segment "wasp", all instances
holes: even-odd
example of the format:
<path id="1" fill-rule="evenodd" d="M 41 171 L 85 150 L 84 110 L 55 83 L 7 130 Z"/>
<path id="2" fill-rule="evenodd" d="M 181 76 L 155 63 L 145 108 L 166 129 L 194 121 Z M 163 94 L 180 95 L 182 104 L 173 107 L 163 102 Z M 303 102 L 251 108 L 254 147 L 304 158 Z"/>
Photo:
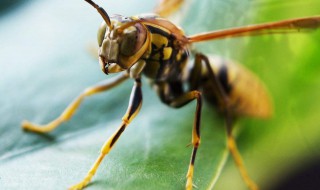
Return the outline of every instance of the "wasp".
<path id="1" fill-rule="evenodd" d="M 246 69 L 232 61 L 195 51 L 190 47 L 194 43 L 222 39 L 256 35 L 308 31 L 314 30 L 320 27 L 320 16 L 294 19 L 215 31 L 206 32 L 189 36 L 185 35 L 183 30 L 168 20 L 153 14 L 135 16 L 129 17 L 117 15 L 110 17 L 104 9 L 91 0 L 84 0 L 99 12 L 104 20 L 98 30 L 99 62 L 102 71 L 106 74 L 120 73 L 115 79 L 86 89 L 69 105 L 59 117 L 45 125 L 39 125 L 24 121 L 21 126 L 26 130 L 39 133 L 46 133 L 52 131 L 62 123 L 70 119 L 86 97 L 108 90 L 131 78 L 134 82 L 127 110 L 123 117 L 120 125 L 113 135 L 104 144 L 101 149 L 100 154 L 87 174 L 82 181 L 70 187 L 70 189 L 81 189 L 88 185 L 95 174 L 101 162 L 110 151 L 127 127 L 139 112 L 143 100 L 141 87 L 142 83 L 141 78 L 143 76 L 149 79 L 151 85 L 163 103 L 174 108 L 180 108 L 195 100 L 196 104 L 192 134 L 192 143 L 193 148 L 186 178 L 186 189 L 191 190 L 193 186 L 193 176 L 197 152 L 200 145 L 201 113 L 203 100 L 215 107 L 225 118 L 227 137 L 227 146 L 244 180 L 250 190 L 257 190 L 258 186 L 249 176 L 236 145 L 232 130 L 234 119 L 239 116 L 268 117 L 272 114 L 272 107 L 266 89 L 256 76 Z M 248 83 L 251 89 L 254 93 L 247 92 Z M 183 1 L 178 0 L 175 8 Z"/>

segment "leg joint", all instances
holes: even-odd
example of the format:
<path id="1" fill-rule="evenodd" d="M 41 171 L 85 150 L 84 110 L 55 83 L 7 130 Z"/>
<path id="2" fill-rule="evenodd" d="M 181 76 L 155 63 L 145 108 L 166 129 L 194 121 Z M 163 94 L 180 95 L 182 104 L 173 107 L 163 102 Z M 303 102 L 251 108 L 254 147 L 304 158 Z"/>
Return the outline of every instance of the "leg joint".
<path id="1" fill-rule="evenodd" d="M 192 143 L 195 148 L 198 148 L 200 145 L 200 140 L 198 139 L 197 141 Z"/>

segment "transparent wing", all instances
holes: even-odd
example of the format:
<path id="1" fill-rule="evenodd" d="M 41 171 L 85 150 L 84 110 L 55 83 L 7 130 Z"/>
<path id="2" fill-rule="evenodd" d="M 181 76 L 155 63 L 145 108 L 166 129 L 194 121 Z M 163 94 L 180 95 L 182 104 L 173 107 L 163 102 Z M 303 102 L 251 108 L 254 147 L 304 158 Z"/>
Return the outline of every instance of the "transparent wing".
<path id="1" fill-rule="evenodd" d="M 214 31 L 203 33 L 198 34 L 187 37 L 189 43 L 206 41 L 211 40 L 240 37 L 246 36 L 250 36 L 270 34 L 288 33 L 299 32 L 305 32 L 312 31 L 320 27 L 320 16 L 313 16 L 315 17 L 300 18 L 281 21 L 261 24 L 247 26 L 235 28 Z"/>
<path id="2" fill-rule="evenodd" d="M 157 6 L 155 7 L 154 11 L 157 15 L 158 14 L 163 17 L 166 17 L 173 13 L 181 7 L 184 2 L 184 0 L 161 0 Z"/>

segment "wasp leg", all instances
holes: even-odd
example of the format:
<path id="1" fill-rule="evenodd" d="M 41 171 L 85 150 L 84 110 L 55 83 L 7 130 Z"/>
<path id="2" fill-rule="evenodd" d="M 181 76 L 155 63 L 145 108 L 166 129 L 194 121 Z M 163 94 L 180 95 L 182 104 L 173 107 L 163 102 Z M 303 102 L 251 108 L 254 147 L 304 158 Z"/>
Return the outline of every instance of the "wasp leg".
<path id="1" fill-rule="evenodd" d="M 196 54 L 196 60 L 203 60 L 207 69 L 209 75 L 211 79 L 213 88 L 216 94 L 217 100 L 225 115 L 226 122 L 227 138 L 227 145 L 230 152 L 236 165 L 238 168 L 243 179 L 249 188 L 249 189 L 253 190 L 257 190 L 259 189 L 255 182 L 250 178 L 242 160 L 241 155 L 238 150 L 236 144 L 236 142 L 232 134 L 233 118 L 232 112 L 232 108 L 229 102 L 229 99 L 226 93 L 223 89 L 221 84 L 217 78 L 211 67 L 208 59 L 205 55 L 201 54 Z"/>
<path id="2" fill-rule="evenodd" d="M 230 105 L 229 104 L 229 99 L 226 92 L 225 91 L 222 86 L 217 77 L 213 71 L 210 65 L 210 63 L 207 57 L 208 56 L 202 55 L 204 54 L 197 53 L 196 56 L 196 64 L 200 64 L 202 60 L 203 60 L 207 69 L 208 74 L 211 80 L 213 89 L 214 92 L 218 102 L 217 102 L 220 107 L 220 109 L 224 111 L 229 109 Z"/>
<path id="3" fill-rule="evenodd" d="M 237 147 L 236 142 L 232 134 L 233 119 L 232 115 L 227 113 L 226 116 L 226 124 L 227 138 L 227 142 L 228 148 L 230 152 L 233 157 L 234 161 L 240 172 L 243 179 L 247 185 L 250 190 L 257 190 L 259 189 L 257 185 L 255 183 L 250 177 L 245 167 L 242 159 Z"/>
<path id="4" fill-rule="evenodd" d="M 109 80 L 105 83 L 99 84 L 95 86 L 88 88 L 82 93 L 70 104 L 69 105 L 59 117 L 49 123 L 45 125 L 39 125 L 31 123 L 28 121 L 23 121 L 22 124 L 22 128 L 26 130 L 38 133 L 46 133 L 52 131 L 62 123 L 70 119 L 73 115 L 84 99 L 85 97 L 93 95 L 110 89 L 118 85 L 129 77 L 127 73 L 120 76 L 114 80 L 110 81 Z"/>
<path id="5" fill-rule="evenodd" d="M 193 185 L 192 182 L 193 177 L 195 160 L 197 151 L 200 144 L 200 125 L 201 115 L 202 101 L 202 97 L 200 92 L 195 90 L 187 93 L 181 96 L 174 100 L 170 103 L 170 106 L 176 107 L 180 107 L 191 101 L 196 99 L 197 100 L 197 104 L 196 109 L 194 122 L 192 134 L 192 139 L 193 149 L 188 170 L 186 177 L 187 178 L 186 187 L 187 190 L 191 190 Z"/>
<path id="6" fill-rule="evenodd" d="M 163 17 L 167 17 L 168 16 L 174 12 L 179 9 L 184 2 L 184 0 L 161 0 L 160 4 L 156 6 L 154 12 L 158 14 Z"/>
<path id="7" fill-rule="evenodd" d="M 201 117 L 202 99 L 201 92 L 197 91 L 198 90 L 195 90 L 188 92 L 181 95 L 175 98 L 171 99 L 165 99 L 165 97 L 160 95 L 160 97 L 163 97 L 162 101 L 163 101 L 167 104 L 172 107 L 178 108 L 181 107 L 194 100 L 197 100 L 197 104 L 195 113 L 195 117 L 194 122 L 192 134 L 192 141 L 193 149 L 189 166 L 188 171 L 186 177 L 187 178 L 186 187 L 187 190 L 191 190 L 192 188 L 192 181 L 194 170 L 194 165 L 197 151 L 200 144 L 200 123 Z M 166 87 L 167 84 L 164 84 L 160 85 L 159 83 L 160 90 L 160 94 L 165 91 Z"/>
<path id="8" fill-rule="evenodd" d="M 96 172 L 100 164 L 103 159 L 110 151 L 113 147 L 116 142 L 129 124 L 134 118 L 138 113 L 142 105 L 142 98 L 141 83 L 140 79 L 136 79 L 135 84 L 132 90 L 129 102 L 128 108 L 126 112 L 126 113 L 122 119 L 122 122 L 120 126 L 117 130 L 104 144 L 101 149 L 101 152 L 99 156 L 89 171 L 84 179 L 79 183 L 69 188 L 71 190 L 76 190 L 83 189 L 90 181 L 93 176 Z"/>

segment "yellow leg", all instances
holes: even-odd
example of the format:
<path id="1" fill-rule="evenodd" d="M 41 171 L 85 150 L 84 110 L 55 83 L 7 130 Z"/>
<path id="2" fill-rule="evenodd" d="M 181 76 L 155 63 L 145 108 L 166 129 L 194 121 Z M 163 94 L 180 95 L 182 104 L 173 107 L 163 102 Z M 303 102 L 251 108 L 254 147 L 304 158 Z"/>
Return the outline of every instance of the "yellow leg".
<path id="1" fill-rule="evenodd" d="M 259 190 L 259 188 L 256 184 L 250 177 L 245 167 L 240 154 L 237 148 L 237 146 L 234 138 L 232 134 L 232 116 L 229 116 L 231 115 L 227 113 L 226 115 L 226 119 L 227 137 L 227 145 L 230 152 L 236 165 L 239 170 L 242 177 L 244 181 L 250 190 Z"/>
<path id="2" fill-rule="evenodd" d="M 185 0 L 161 0 L 161 2 L 155 8 L 154 12 L 158 14 L 163 17 L 167 17 L 168 16 L 180 8 L 184 1 Z"/>
<path id="3" fill-rule="evenodd" d="M 233 137 L 232 136 L 228 136 L 228 140 L 227 141 L 229 150 L 233 158 L 235 163 L 238 168 L 243 179 L 247 185 L 250 190 L 257 190 L 259 189 L 257 185 L 255 183 L 250 177 L 245 167 L 240 154 L 237 148 L 236 143 Z"/>
<path id="4" fill-rule="evenodd" d="M 192 141 L 193 149 L 186 178 L 187 182 L 186 183 L 186 190 L 192 190 L 193 186 L 193 179 L 194 167 L 196 156 L 197 151 L 200 144 L 200 126 L 202 102 L 202 97 L 200 92 L 195 90 L 186 93 L 175 99 L 171 100 L 169 100 L 169 105 L 173 107 L 181 107 L 193 100 L 197 100 L 197 104 L 195 113 L 195 117 L 193 126 L 192 135 Z"/>
<path id="5" fill-rule="evenodd" d="M 200 128 L 201 110 L 202 105 L 201 94 L 197 91 L 192 91 L 194 95 L 194 97 L 197 101 L 197 105 L 195 114 L 195 118 L 193 127 L 192 136 L 193 151 L 192 153 L 190 162 L 188 170 L 186 177 L 187 179 L 186 186 L 186 190 L 192 190 L 193 186 L 193 181 L 194 165 L 197 151 L 200 144 Z"/>
<path id="6" fill-rule="evenodd" d="M 101 162 L 105 156 L 109 153 L 113 146 L 121 135 L 122 133 L 138 113 L 142 105 L 142 100 L 141 83 L 139 79 L 136 79 L 136 81 L 135 85 L 132 90 L 128 108 L 126 113 L 122 119 L 122 123 L 118 129 L 105 143 L 101 148 L 101 152 L 99 156 L 85 177 L 81 182 L 74 185 L 69 188 L 71 190 L 78 190 L 82 189 L 89 183 L 96 172 Z"/>
<path id="7" fill-rule="evenodd" d="M 251 190 L 258 190 L 259 188 L 249 176 L 247 171 L 244 165 L 240 154 L 237 148 L 236 143 L 233 136 L 232 135 L 233 117 L 232 112 L 232 108 L 230 105 L 229 97 L 222 87 L 221 83 L 220 82 L 217 78 L 210 65 L 209 60 L 206 55 L 200 54 L 196 54 L 196 64 L 202 63 L 201 62 L 201 60 L 204 61 L 208 73 L 211 80 L 212 87 L 214 90 L 215 96 L 217 100 L 217 102 L 220 108 L 225 114 L 226 123 L 227 137 L 227 145 L 230 152 L 233 158 L 235 163 L 239 170 L 243 179 L 249 188 Z"/>
<path id="8" fill-rule="evenodd" d="M 96 172 L 98 168 L 104 157 L 108 154 L 112 147 L 115 142 L 124 130 L 126 127 L 127 125 L 124 121 L 122 124 L 116 132 L 106 141 L 101 150 L 101 152 L 99 156 L 87 174 L 83 180 L 79 183 L 70 187 L 69 190 L 79 190 L 84 188 L 89 183 Z"/>
<path id="9" fill-rule="evenodd" d="M 108 90 L 113 87 L 118 85 L 126 79 L 128 78 L 128 74 L 124 74 L 112 81 L 107 81 L 107 83 L 103 83 L 87 89 L 74 100 L 64 111 L 59 117 L 49 123 L 45 125 L 39 125 L 31 123 L 28 121 L 23 121 L 22 124 L 22 128 L 29 131 L 39 133 L 46 133 L 51 131 L 58 127 L 60 124 L 70 119 L 78 108 L 85 97 L 89 96 Z"/>

